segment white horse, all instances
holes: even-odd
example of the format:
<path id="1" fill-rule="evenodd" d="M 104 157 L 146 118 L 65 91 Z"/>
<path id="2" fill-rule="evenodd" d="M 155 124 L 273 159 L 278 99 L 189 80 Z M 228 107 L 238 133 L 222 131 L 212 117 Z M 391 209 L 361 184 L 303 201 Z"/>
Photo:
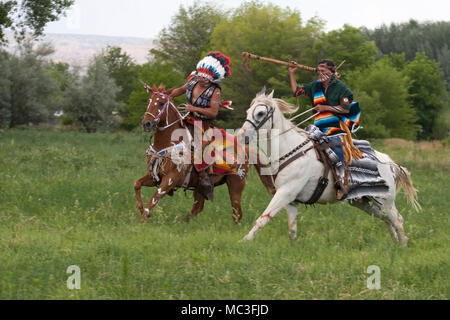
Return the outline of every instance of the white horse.
<path id="1" fill-rule="evenodd" d="M 290 163 L 274 176 L 272 188 L 276 190 L 271 201 L 248 234 L 244 238 L 244 240 L 252 240 L 259 231 L 281 210 L 285 208 L 288 215 L 289 234 L 294 240 L 297 236 L 297 228 L 298 202 L 306 202 L 311 197 L 324 170 L 323 164 L 317 158 L 311 142 L 306 131 L 298 128 L 289 120 L 285 118 L 283 114 L 293 114 L 298 108 L 280 99 L 273 98 L 273 92 L 266 96 L 264 88 L 252 102 L 247 112 L 247 119 L 239 133 L 254 141 L 255 137 L 262 140 L 261 135 L 265 131 L 270 138 L 272 144 L 278 144 L 279 155 L 278 159 L 271 159 L 271 164 L 289 160 L 284 155 L 293 155 L 305 151 L 303 155 Z M 417 201 L 417 191 L 414 187 L 408 171 L 394 162 L 388 155 L 375 151 L 377 157 L 379 161 L 377 165 L 380 176 L 385 180 L 389 188 L 386 198 L 378 198 L 362 197 L 361 199 L 346 201 L 352 205 L 380 219 L 385 222 L 393 239 L 405 247 L 409 239 L 405 234 L 402 217 L 399 213 L 395 205 L 396 192 L 403 187 L 408 200 L 417 211 L 421 208 Z M 329 172 L 328 177 L 329 183 L 316 203 L 325 204 L 337 202 L 333 175 Z"/>

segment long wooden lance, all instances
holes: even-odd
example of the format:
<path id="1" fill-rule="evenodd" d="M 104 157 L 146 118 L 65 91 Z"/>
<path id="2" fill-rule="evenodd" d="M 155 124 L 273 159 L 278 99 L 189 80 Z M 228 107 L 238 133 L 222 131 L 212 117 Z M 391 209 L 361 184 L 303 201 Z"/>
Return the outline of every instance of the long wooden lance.
<path id="1" fill-rule="evenodd" d="M 242 52 L 244 66 L 247 66 L 248 64 L 249 59 L 259 60 L 273 63 L 283 65 L 290 67 L 296 66 L 297 68 L 314 72 L 317 72 L 317 69 L 312 67 L 307 66 L 298 64 L 294 65 L 293 63 L 279 60 L 271 58 L 264 57 L 247 52 Z"/>

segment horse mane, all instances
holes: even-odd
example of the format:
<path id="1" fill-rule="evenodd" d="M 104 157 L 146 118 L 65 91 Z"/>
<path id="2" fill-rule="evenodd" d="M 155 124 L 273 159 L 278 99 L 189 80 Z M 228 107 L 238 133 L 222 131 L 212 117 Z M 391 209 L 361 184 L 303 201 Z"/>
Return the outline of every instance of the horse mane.
<path id="1" fill-rule="evenodd" d="M 280 111 L 284 114 L 292 114 L 298 111 L 298 107 L 283 100 L 278 98 L 270 98 L 266 96 L 258 96 L 252 101 L 251 105 L 253 105 L 255 101 L 258 101 L 269 105 L 273 105 L 273 101 L 275 101 Z"/>
<path id="2" fill-rule="evenodd" d="M 283 114 L 293 114 L 298 111 L 298 107 L 283 100 L 281 99 L 275 98 L 272 100 L 275 100 L 280 110 Z"/>

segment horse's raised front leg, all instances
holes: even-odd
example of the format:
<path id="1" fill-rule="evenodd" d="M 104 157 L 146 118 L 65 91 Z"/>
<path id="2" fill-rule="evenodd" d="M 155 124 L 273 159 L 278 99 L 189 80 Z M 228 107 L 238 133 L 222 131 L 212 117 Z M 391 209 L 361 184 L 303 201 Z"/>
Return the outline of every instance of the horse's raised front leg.
<path id="1" fill-rule="evenodd" d="M 145 186 L 150 187 L 155 186 L 154 180 L 152 179 L 148 173 L 136 181 L 134 185 L 136 202 L 136 206 L 139 210 L 142 216 L 144 213 L 144 209 L 141 194 L 141 190 L 142 186 Z"/>
<path id="2" fill-rule="evenodd" d="M 293 187 L 296 185 L 289 184 L 285 184 L 283 187 L 279 188 L 273 197 L 268 206 L 260 217 L 256 221 L 255 225 L 250 231 L 244 238 L 244 240 L 252 240 L 259 231 L 283 208 L 295 200 L 297 194 L 294 190 L 298 189 Z"/>
<path id="3" fill-rule="evenodd" d="M 152 208 L 156 206 L 163 197 L 174 188 L 177 186 L 183 175 L 175 174 L 171 174 L 163 177 L 159 186 L 157 190 L 148 202 L 147 207 L 143 211 L 141 218 L 142 222 L 144 222 L 151 217 L 151 212 Z"/>

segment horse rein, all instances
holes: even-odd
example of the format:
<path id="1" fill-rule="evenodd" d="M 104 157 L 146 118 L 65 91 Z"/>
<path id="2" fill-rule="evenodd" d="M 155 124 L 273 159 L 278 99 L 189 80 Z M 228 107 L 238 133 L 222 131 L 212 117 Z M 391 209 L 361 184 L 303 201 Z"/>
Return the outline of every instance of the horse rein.
<path id="1" fill-rule="evenodd" d="M 264 104 L 257 104 L 254 108 L 252 115 L 254 121 L 247 119 L 244 121 L 250 123 L 254 128 L 257 134 L 257 140 L 260 141 L 259 136 L 259 130 L 270 118 L 272 122 L 272 130 L 273 128 L 273 119 L 275 108 Z M 279 164 L 279 168 L 278 172 L 280 172 L 286 165 L 300 157 L 304 156 L 307 152 L 313 148 L 313 146 L 299 153 L 290 159 L 289 158 L 298 151 L 309 143 L 312 139 L 308 138 L 306 140 L 289 152 L 283 156 L 278 159 L 274 161 L 280 163 L 285 160 L 288 159 L 285 163 Z M 264 118 L 256 123 L 255 116 L 256 107 L 265 105 L 267 113 Z M 277 135 L 278 137 L 282 135 L 295 128 L 293 125 L 292 127 L 288 129 Z M 271 177 L 274 184 L 276 177 L 278 173 L 275 175 L 275 180 L 273 174 Z M 271 141 L 273 137 L 271 136 L 265 141 Z M 266 157 L 270 158 L 266 153 Z M 269 163 L 273 163 L 272 161 Z"/>

